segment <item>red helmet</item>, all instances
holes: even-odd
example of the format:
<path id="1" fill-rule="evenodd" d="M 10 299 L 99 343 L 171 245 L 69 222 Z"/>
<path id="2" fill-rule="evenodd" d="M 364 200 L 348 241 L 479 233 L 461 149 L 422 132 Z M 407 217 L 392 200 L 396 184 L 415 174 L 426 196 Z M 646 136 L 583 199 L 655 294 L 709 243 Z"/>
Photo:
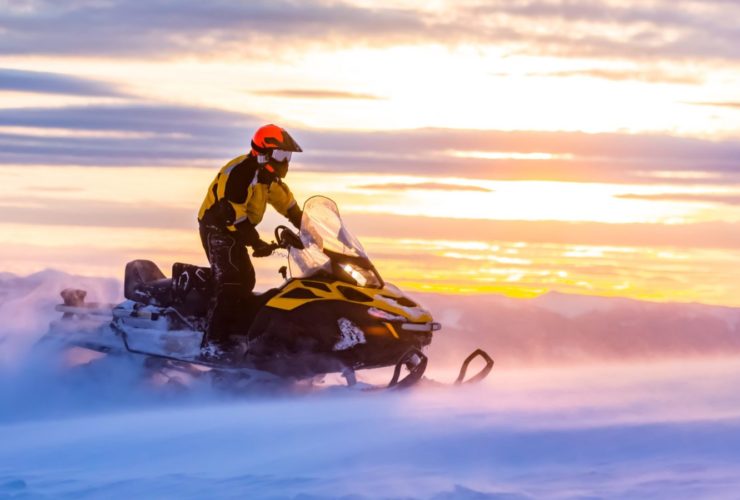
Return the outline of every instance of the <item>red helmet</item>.
<path id="1" fill-rule="evenodd" d="M 252 139 L 251 144 L 252 148 L 258 153 L 266 153 L 272 150 L 280 150 L 290 152 L 302 152 L 301 148 L 293 138 L 289 135 L 287 131 L 273 124 L 269 124 L 259 128 L 255 133 Z"/>

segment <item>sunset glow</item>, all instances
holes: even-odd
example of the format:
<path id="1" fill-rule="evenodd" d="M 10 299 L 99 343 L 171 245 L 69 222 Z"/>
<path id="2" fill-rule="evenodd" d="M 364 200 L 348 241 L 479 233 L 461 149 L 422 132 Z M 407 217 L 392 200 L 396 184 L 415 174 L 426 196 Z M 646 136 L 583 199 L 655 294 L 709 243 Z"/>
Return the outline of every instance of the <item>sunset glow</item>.
<path id="1" fill-rule="evenodd" d="M 740 15 L 733 3 L 684 2 L 680 10 L 664 0 L 643 4 L 622 0 L 603 1 L 598 9 L 585 2 L 364 2 L 288 4 L 273 9 L 264 4 L 225 4 L 202 10 L 195 2 L 184 2 L 174 23 L 157 3 L 144 19 L 125 2 L 74 2 L 67 7 L 47 2 L 5 2 L 0 20 L 0 240 L 4 272 L 30 272 L 49 266 L 85 274 L 119 275 L 126 260 L 144 256 L 168 264 L 178 259 L 205 264 L 194 215 L 217 168 L 248 149 L 250 133 L 261 123 L 273 121 L 289 128 L 306 152 L 295 156 L 287 180 L 300 202 L 317 193 L 332 197 L 386 279 L 415 289 L 470 293 L 496 292 L 529 297 L 553 290 L 588 294 L 740 305 L 736 260 L 740 254 L 740 96 L 737 92 L 740 72 L 731 20 Z M 256 261 L 264 287 L 274 284 L 278 258 Z M 281 219 L 272 213 L 259 228 L 266 237 Z M 133 28 L 125 38 L 110 33 L 120 22 Z"/>

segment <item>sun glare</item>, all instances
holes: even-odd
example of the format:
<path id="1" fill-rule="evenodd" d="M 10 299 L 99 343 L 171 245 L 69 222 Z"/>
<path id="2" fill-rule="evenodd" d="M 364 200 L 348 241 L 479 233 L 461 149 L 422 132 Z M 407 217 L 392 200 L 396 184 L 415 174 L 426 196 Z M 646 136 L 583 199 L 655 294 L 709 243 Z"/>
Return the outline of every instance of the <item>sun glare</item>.
<path id="1" fill-rule="evenodd" d="M 525 153 L 519 152 L 484 151 L 461 151 L 454 150 L 445 152 L 453 157 L 462 158 L 468 158 L 494 160 L 504 160 L 508 159 L 517 160 L 540 160 L 573 159 L 575 155 L 567 154 L 560 154 L 536 152 Z"/>
<path id="2" fill-rule="evenodd" d="M 383 177 L 378 189 L 385 183 L 395 187 L 386 191 L 382 197 L 374 196 L 356 188 L 351 196 L 346 196 L 345 210 L 436 217 L 447 217 L 465 219 L 586 221 L 610 223 L 645 223 L 654 222 L 673 223 L 701 220 L 701 207 L 691 203 L 673 202 L 658 203 L 643 199 L 620 198 L 620 194 L 632 191 L 640 194 L 647 189 L 643 186 L 628 186 L 608 184 L 557 182 L 551 181 L 466 181 L 470 184 L 486 189 L 480 192 L 456 191 L 452 182 L 447 190 L 434 190 L 414 189 L 414 183 L 431 182 L 426 178 L 416 178 L 410 183 L 409 178 Z M 409 183 L 409 189 L 399 191 L 396 187 L 398 182 Z M 345 182 L 350 189 L 353 181 L 346 178 Z M 334 182 L 342 183 L 341 177 Z"/>
<path id="3" fill-rule="evenodd" d="M 204 257 L 196 232 L 195 212 L 205 189 L 215 172 L 218 165 L 208 168 L 161 168 L 27 167 L 3 168 L 0 178 L 0 193 L 6 218 L 20 213 L 27 224 L 3 223 L 0 240 L 6 262 L 15 262 L 14 272 L 33 269 L 33 262 L 67 255 L 67 268 L 79 273 L 118 276 L 127 259 L 150 257 L 166 267 L 176 260 L 203 263 Z M 472 293 L 494 292 L 517 296 L 533 296 L 553 289 L 583 293 L 630 296 L 662 300 L 693 300 L 740 304 L 738 296 L 728 275 L 736 258 L 731 252 L 669 248 L 639 248 L 632 245 L 600 245 L 554 244 L 498 240 L 498 234 L 475 229 L 476 239 L 450 239 L 442 224 L 433 238 L 414 238 L 415 230 L 395 240 L 366 235 L 362 225 L 355 229 L 385 278 L 414 289 Z M 354 215 L 409 216 L 434 227 L 436 220 L 459 220 L 458 227 L 476 229 L 476 220 L 585 222 L 620 224 L 659 222 L 683 223 L 729 217 L 732 212 L 705 203 L 619 198 L 626 193 L 639 196 L 661 193 L 703 194 L 700 187 L 619 185 L 586 183 L 510 181 L 347 174 L 327 175 L 298 171 L 289 176 L 291 188 L 301 202 L 314 193 L 333 197 L 350 222 Z M 258 261 L 259 283 L 278 284 L 273 262 Z M 266 238 L 279 217 L 271 213 L 260 227 Z M 76 219 L 84 215 L 88 227 L 64 224 L 69 218 Z M 28 182 L 28 172 L 34 172 L 35 182 Z"/>
<path id="4" fill-rule="evenodd" d="M 127 82 L 120 89 L 155 100 L 247 112 L 289 124 L 301 124 L 316 128 L 371 130 L 424 127 L 514 130 L 576 130 L 592 132 L 630 131 L 665 131 L 702 136 L 721 136 L 738 132 L 737 118 L 729 111 L 685 104 L 710 100 L 710 96 L 733 96 L 732 74 L 718 67 L 716 77 L 706 79 L 701 87 L 684 82 L 640 80 L 637 76 L 654 71 L 680 74 L 686 70 L 680 65 L 662 65 L 659 69 L 575 59 L 566 66 L 561 58 L 520 54 L 496 45 L 409 43 L 386 47 L 305 46 L 299 58 L 254 58 L 247 66 L 234 60 L 234 54 L 204 58 L 182 57 L 156 61 L 67 58 L 63 60 L 39 57 L 31 65 L 9 60 L 10 68 L 44 67 L 46 71 L 71 72 L 96 79 L 102 74 L 117 81 Z M 16 93 L 3 97 L 12 105 L 60 105 L 61 97 Z M 125 103 L 126 97 L 95 97 L 96 102 Z M 61 96 L 67 104 L 83 103 L 78 96 Z M 342 91 L 362 98 L 331 98 L 332 91 L 341 95 Z M 325 98 L 316 98 L 315 91 L 329 91 Z M 288 95 L 281 93 L 285 89 L 298 90 Z M 635 110 L 641 110 L 636 121 Z"/>

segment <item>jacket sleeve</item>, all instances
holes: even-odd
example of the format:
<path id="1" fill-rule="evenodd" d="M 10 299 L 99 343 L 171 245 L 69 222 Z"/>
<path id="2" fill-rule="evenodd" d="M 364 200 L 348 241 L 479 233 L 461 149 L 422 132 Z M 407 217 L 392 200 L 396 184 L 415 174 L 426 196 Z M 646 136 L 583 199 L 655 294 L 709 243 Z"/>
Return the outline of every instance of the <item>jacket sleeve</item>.
<path id="1" fill-rule="evenodd" d="M 275 181 L 270 186 L 268 198 L 268 202 L 282 215 L 287 218 L 289 215 L 289 211 L 293 206 L 297 207 L 297 203 L 287 184 L 281 181 Z"/>
<path id="2" fill-rule="evenodd" d="M 220 199 L 219 208 L 227 230 L 237 233 L 240 243 L 251 246 L 260 240 L 259 234 L 253 224 L 249 221 L 248 217 L 247 206 L 252 195 L 253 191 L 252 186 L 248 179 L 243 177 L 239 178 L 240 173 L 233 175 L 222 175 L 219 179 L 217 189 L 217 193 Z"/>
<path id="3" fill-rule="evenodd" d="M 252 246 L 260 240 L 259 234 L 255 227 L 251 222 L 246 215 L 246 209 L 242 217 L 237 217 L 239 207 L 244 205 L 234 203 L 225 199 L 220 201 L 220 211 L 226 222 L 226 229 L 232 232 L 235 232 L 239 242 L 244 245 Z"/>

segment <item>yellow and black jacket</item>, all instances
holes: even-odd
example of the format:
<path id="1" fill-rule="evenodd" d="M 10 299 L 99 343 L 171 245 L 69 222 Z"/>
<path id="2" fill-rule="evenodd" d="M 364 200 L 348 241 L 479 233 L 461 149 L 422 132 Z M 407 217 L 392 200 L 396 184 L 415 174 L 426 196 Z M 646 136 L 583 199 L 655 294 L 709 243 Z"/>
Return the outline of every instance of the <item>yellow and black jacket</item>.
<path id="1" fill-rule="evenodd" d="M 243 244 L 252 245 L 260 238 L 254 226 L 260 223 L 264 215 L 267 203 L 271 205 L 282 215 L 288 218 L 293 225 L 299 227 L 302 213 L 288 186 L 277 177 L 269 177 L 268 173 L 259 167 L 256 155 L 248 154 L 235 158 L 222 167 L 211 184 L 199 211 L 198 220 L 201 225 L 235 234 Z"/>

